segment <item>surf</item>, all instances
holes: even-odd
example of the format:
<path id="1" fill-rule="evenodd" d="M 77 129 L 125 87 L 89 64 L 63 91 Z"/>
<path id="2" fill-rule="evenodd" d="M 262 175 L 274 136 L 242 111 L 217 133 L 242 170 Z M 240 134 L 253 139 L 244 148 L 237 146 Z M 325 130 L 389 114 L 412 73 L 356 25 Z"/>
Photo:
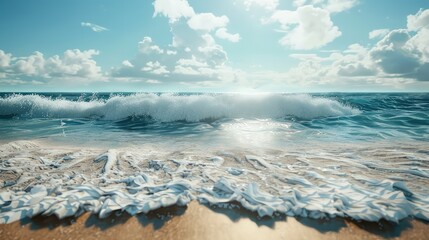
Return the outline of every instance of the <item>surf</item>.
<path id="1" fill-rule="evenodd" d="M 146 93 L 139 93 L 126 96 L 122 95 L 113 95 L 106 99 L 95 98 L 87 101 L 48 97 L 36 94 L 30 95 L 15 94 L 7 97 L 0 98 L 0 116 L 5 117 L 36 118 L 78 118 L 112 120 L 118 120 L 138 116 L 148 117 L 161 122 L 171 122 L 176 121 L 197 122 L 209 119 L 236 118 L 275 118 L 293 117 L 305 119 L 353 115 L 361 112 L 357 109 L 335 100 L 323 97 L 317 97 L 304 94 L 211 94 L 186 95 L 167 93 L 162 94 Z"/>

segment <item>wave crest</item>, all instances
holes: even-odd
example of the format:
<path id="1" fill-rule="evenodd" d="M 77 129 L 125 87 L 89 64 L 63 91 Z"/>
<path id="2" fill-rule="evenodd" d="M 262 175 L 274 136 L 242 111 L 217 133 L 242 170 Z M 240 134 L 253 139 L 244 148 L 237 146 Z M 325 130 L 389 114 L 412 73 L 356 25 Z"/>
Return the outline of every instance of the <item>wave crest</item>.
<path id="1" fill-rule="evenodd" d="M 162 122 L 181 121 L 196 122 L 207 119 L 234 118 L 279 118 L 290 116 L 306 119 L 357 114 L 358 110 L 334 100 L 302 94 L 209 94 L 187 95 L 143 93 L 125 96 L 112 96 L 107 99 L 97 99 L 89 101 L 75 101 L 64 99 L 54 99 L 40 95 L 24 95 L 16 94 L 0 99 L 0 116 L 13 116 L 33 118 L 99 118 L 107 120 L 118 120 L 133 116 L 147 116 Z"/>

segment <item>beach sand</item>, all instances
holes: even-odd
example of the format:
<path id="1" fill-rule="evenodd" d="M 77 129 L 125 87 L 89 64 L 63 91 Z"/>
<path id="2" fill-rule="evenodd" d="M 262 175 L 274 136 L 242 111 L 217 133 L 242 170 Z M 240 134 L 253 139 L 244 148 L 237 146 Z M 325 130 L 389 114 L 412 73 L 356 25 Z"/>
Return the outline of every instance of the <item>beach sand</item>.
<path id="1" fill-rule="evenodd" d="M 125 213 L 115 212 L 110 217 L 100 220 L 97 216 L 86 213 L 77 218 L 68 218 L 59 220 L 54 216 L 41 216 L 12 223 L 0 225 L 0 236 L 1 240 L 16 239 L 272 239 L 418 239 L 428 239 L 429 233 L 429 223 L 410 219 L 404 219 L 397 224 L 385 221 L 377 222 L 358 222 L 347 219 L 339 218 L 320 220 L 298 217 L 291 217 L 281 216 L 274 218 L 260 218 L 255 214 L 241 208 L 227 209 L 222 209 L 204 206 L 193 200 L 187 207 L 173 207 L 160 209 L 144 215 L 131 216 Z"/>

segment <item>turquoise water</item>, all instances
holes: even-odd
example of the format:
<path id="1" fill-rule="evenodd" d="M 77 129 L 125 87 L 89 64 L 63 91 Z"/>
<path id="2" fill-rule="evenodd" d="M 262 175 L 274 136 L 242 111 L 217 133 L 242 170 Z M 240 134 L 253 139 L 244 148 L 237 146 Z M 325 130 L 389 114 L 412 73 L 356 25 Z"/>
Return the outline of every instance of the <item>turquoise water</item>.
<path id="1" fill-rule="evenodd" d="M 185 142 L 216 145 L 233 144 L 253 146 L 252 144 L 275 147 L 312 141 L 346 142 L 363 141 L 429 141 L 429 93 L 375 93 L 289 94 L 191 94 L 101 93 L 94 94 L 84 93 L 20 93 L 16 94 L 2 93 L 0 100 L 0 140 L 7 141 L 29 139 L 41 139 L 76 144 L 125 145 L 129 144 Z"/>

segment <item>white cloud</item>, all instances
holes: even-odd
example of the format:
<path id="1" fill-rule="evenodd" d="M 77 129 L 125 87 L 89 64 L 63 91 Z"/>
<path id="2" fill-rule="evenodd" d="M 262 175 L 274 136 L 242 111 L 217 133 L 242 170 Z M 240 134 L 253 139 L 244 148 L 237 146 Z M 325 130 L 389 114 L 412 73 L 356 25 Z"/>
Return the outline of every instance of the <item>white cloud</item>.
<path id="1" fill-rule="evenodd" d="M 176 55 L 177 53 L 177 51 L 172 50 L 168 50 L 166 51 L 167 55 Z"/>
<path id="2" fill-rule="evenodd" d="M 169 73 L 166 66 L 162 65 L 157 61 L 153 62 L 151 61 L 146 63 L 145 67 L 142 68 L 142 71 L 149 72 L 156 75 L 167 74 Z"/>
<path id="3" fill-rule="evenodd" d="M 429 62 L 429 9 L 421 10 L 414 15 L 409 15 L 407 18 L 407 22 L 408 30 L 412 32 L 416 32 L 416 34 L 409 40 L 408 44 L 418 51 L 422 54 L 422 60 L 425 62 Z"/>
<path id="4" fill-rule="evenodd" d="M 82 51 L 78 49 L 74 49 L 72 50 L 68 50 L 64 52 L 63 57 L 56 55 L 46 60 L 45 70 L 47 75 L 54 77 L 65 77 L 70 76 L 84 78 L 97 78 L 101 77 L 101 68 L 97 65 L 96 61 L 92 59 L 94 56 L 99 54 L 99 51 L 91 49 L 91 50 Z"/>
<path id="5" fill-rule="evenodd" d="M 194 55 L 191 55 L 193 56 L 189 59 L 185 59 L 183 58 L 178 60 L 177 63 L 179 65 L 184 66 L 201 67 L 207 67 L 208 65 L 207 63 L 198 61 Z"/>
<path id="6" fill-rule="evenodd" d="M 174 73 L 186 75 L 200 75 L 200 73 L 199 71 L 194 69 L 194 68 L 188 66 L 184 66 L 178 65 L 176 67 L 175 65 Z"/>
<path id="7" fill-rule="evenodd" d="M 277 22 L 281 25 L 283 29 L 287 30 L 291 24 L 292 25 L 298 23 L 299 21 L 298 15 L 296 11 L 284 10 L 276 10 L 271 16 L 268 20 L 263 19 L 262 22 L 262 23 L 266 24 L 269 23 L 273 23 Z"/>
<path id="8" fill-rule="evenodd" d="M 358 76 L 373 76 L 375 72 L 374 70 L 365 66 L 360 63 L 353 63 L 355 64 L 350 64 L 343 66 L 340 67 L 338 71 L 338 75 L 343 76 L 351 76 L 349 77 Z"/>
<path id="9" fill-rule="evenodd" d="M 216 31 L 215 36 L 221 39 L 227 40 L 231 42 L 239 42 L 240 40 L 240 35 L 238 33 L 234 34 L 228 33 L 227 29 L 225 28 L 220 28 Z"/>
<path id="10" fill-rule="evenodd" d="M 300 7 L 306 5 L 311 5 L 322 8 L 331 13 L 336 13 L 345 11 L 352 8 L 358 4 L 358 0 L 294 0 L 293 3 L 295 6 Z"/>
<path id="11" fill-rule="evenodd" d="M 343 76 L 352 77 L 370 76 L 376 74 L 376 69 L 372 64 L 368 55 L 368 49 L 358 44 L 352 44 L 345 50 L 339 53 L 332 53 L 327 57 L 321 57 L 317 55 L 310 55 L 305 58 L 301 58 L 301 63 L 291 71 L 298 75 L 300 72 L 306 77 L 312 77 L 316 80 L 318 75 L 325 81 L 331 81 Z"/>
<path id="12" fill-rule="evenodd" d="M 190 86 L 197 86 L 206 87 L 229 82 L 235 82 L 243 79 L 243 75 L 241 71 L 227 66 L 228 59 L 227 54 L 223 47 L 217 43 L 213 36 L 218 31 L 217 37 L 232 41 L 239 41 L 239 34 L 232 34 L 228 33 L 226 27 L 229 22 L 228 17 L 223 15 L 217 16 L 212 13 L 197 13 L 193 12 L 188 14 L 176 13 L 166 9 L 162 10 L 154 1 L 155 11 L 154 16 L 161 14 L 170 18 L 169 24 L 172 37 L 171 44 L 159 46 L 149 37 L 145 37 L 139 44 L 139 52 L 134 59 L 130 59 L 126 64 L 112 70 L 111 74 L 112 78 L 123 79 L 127 79 L 128 82 L 140 80 L 140 82 L 149 84 L 149 80 L 158 79 L 156 80 L 168 84 L 177 84 L 181 82 L 185 83 Z M 192 9 L 185 1 L 174 1 L 186 9 L 188 7 Z"/>
<path id="13" fill-rule="evenodd" d="M 385 72 L 391 74 L 408 74 L 414 72 L 419 65 L 419 57 L 418 53 L 409 48 L 406 44 L 411 37 L 407 31 L 407 30 L 402 29 L 392 31 L 381 40 L 377 44 L 370 53 L 372 57 L 375 61 L 381 68 Z"/>
<path id="14" fill-rule="evenodd" d="M 323 8 L 332 13 L 336 13 L 345 11 L 352 8 L 356 5 L 358 4 L 358 0 L 329 0 L 323 5 Z"/>
<path id="15" fill-rule="evenodd" d="M 306 5 L 309 0 L 293 0 L 292 2 L 294 6 L 298 7 Z"/>
<path id="16" fill-rule="evenodd" d="M 356 43 L 354 44 L 349 45 L 347 49 L 343 52 L 346 53 L 353 53 L 358 54 L 363 56 L 367 54 L 368 50 L 368 49 L 359 44 Z"/>
<path id="17" fill-rule="evenodd" d="M 175 79 L 173 83 L 182 82 L 188 82 L 192 85 L 202 81 L 204 82 L 204 86 L 208 86 L 208 82 L 217 83 L 228 81 L 235 81 L 235 79 L 241 79 L 240 71 L 225 66 L 227 59 L 227 55 L 222 46 L 218 45 L 213 37 L 207 33 L 202 35 L 196 34 L 194 30 L 190 29 L 186 22 L 180 21 L 172 24 L 173 36 L 175 43 L 170 51 L 176 51 L 175 55 L 163 54 L 151 54 L 151 55 L 140 53 L 135 59 L 129 60 L 130 65 L 128 63 L 119 68 L 115 69 L 112 73 L 112 77 L 122 79 L 126 78 L 139 79 L 152 79 L 156 76 L 159 80 L 172 81 L 169 79 Z M 170 68 L 172 71 L 167 72 Z"/>
<path id="18" fill-rule="evenodd" d="M 408 25 L 409 29 L 396 29 L 387 32 L 383 30 L 382 33 L 373 33 L 373 36 L 382 37 L 374 46 L 367 47 L 357 44 L 352 44 L 344 51 L 333 53 L 326 57 L 323 57 L 317 54 L 294 54 L 290 56 L 300 60 L 298 65 L 292 68 L 284 75 L 288 79 L 293 79 L 304 82 L 310 85 L 320 85 L 331 86 L 345 84 L 349 86 L 361 87 L 365 86 L 369 89 L 374 90 L 377 86 L 380 90 L 386 87 L 401 89 L 408 85 L 413 84 L 413 86 L 425 86 L 417 81 L 429 81 L 429 48 L 427 43 L 429 42 L 429 29 L 425 27 L 426 12 L 421 10 L 414 15 L 408 16 Z"/>
<path id="19" fill-rule="evenodd" d="M 128 67 L 131 68 L 135 66 L 128 60 L 124 60 L 122 63 L 122 64 L 124 67 Z"/>
<path id="20" fill-rule="evenodd" d="M 190 28 L 196 30 L 211 31 L 218 28 L 223 27 L 227 25 L 229 21 L 228 17 L 224 15 L 219 17 L 214 15 L 213 13 L 202 13 L 192 16 L 187 22 Z"/>
<path id="21" fill-rule="evenodd" d="M 329 12 L 323 9 L 314 7 L 310 5 L 306 5 L 298 8 L 296 11 L 276 11 L 267 22 L 279 22 L 284 30 L 286 31 L 286 35 L 279 41 L 281 45 L 288 46 L 294 49 L 301 49 L 305 50 L 319 48 L 331 42 L 338 37 L 341 36 L 341 33 L 331 20 Z"/>
<path id="22" fill-rule="evenodd" d="M 26 77 L 38 78 L 47 80 L 53 78 L 57 79 L 60 78 L 70 78 L 86 80 L 103 80 L 101 69 L 92 57 L 99 54 L 99 52 L 95 50 L 90 50 L 82 51 L 78 49 L 68 50 L 64 52 L 63 56 L 54 55 L 54 56 L 47 58 L 40 52 L 37 51 L 30 55 L 25 57 L 14 57 L 10 54 L 8 54 L 9 60 L 8 64 L 3 66 L 3 70 L 6 76 L 13 78 Z M 0 56 L 3 51 L 0 50 Z"/>
<path id="23" fill-rule="evenodd" d="M 104 27 L 100 26 L 99 25 L 87 22 L 81 22 L 81 26 L 90 28 L 92 31 L 97 32 L 107 31 L 108 29 Z"/>
<path id="24" fill-rule="evenodd" d="M 10 63 L 11 59 L 11 56 L 13 55 L 4 52 L 3 50 L 0 50 L 0 68 L 3 67 L 8 67 Z"/>
<path id="25" fill-rule="evenodd" d="M 246 8 L 246 10 L 250 10 L 251 7 L 257 7 L 272 11 L 276 9 L 279 4 L 279 1 L 277 0 L 244 0 L 244 2 L 243 2 Z"/>
<path id="26" fill-rule="evenodd" d="M 381 40 L 377 44 L 371 51 L 370 54 L 374 61 L 384 73 L 388 74 L 393 77 L 398 77 L 411 78 L 422 81 L 429 81 L 429 56 L 427 50 L 427 43 L 429 40 L 429 34 L 426 33 L 427 29 L 421 29 L 413 38 L 407 30 L 403 29 L 397 29 L 392 31 Z M 420 42 L 420 36 L 426 36 L 425 42 Z"/>
<path id="27" fill-rule="evenodd" d="M 371 31 L 369 34 L 369 39 L 380 38 L 381 38 L 388 34 L 391 31 L 388 29 L 378 29 Z"/>
<path id="28" fill-rule="evenodd" d="M 154 17 L 160 14 L 166 17 L 168 17 L 170 22 L 175 22 L 182 17 L 187 18 L 191 17 L 195 14 L 193 9 L 189 4 L 187 0 L 155 0 L 153 4 L 154 6 Z"/>
<path id="29" fill-rule="evenodd" d="M 45 64 L 46 62 L 42 53 L 37 51 L 31 55 L 27 57 L 18 58 L 20 59 L 14 63 L 13 68 L 14 68 L 16 72 L 27 75 L 40 75 L 44 74 L 45 69 Z M 51 59 L 53 59 L 59 56 L 55 56 Z"/>
<path id="30" fill-rule="evenodd" d="M 420 30 L 422 28 L 429 28 L 429 9 L 423 10 L 424 9 L 420 9 L 415 15 L 409 15 L 407 18 L 407 26 L 409 30 L 414 31 Z"/>
<path id="31" fill-rule="evenodd" d="M 322 47 L 336 39 L 342 34 L 338 27 L 334 25 L 331 19 L 331 14 L 345 11 L 350 9 L 357 5 L 360 2 L 357 0 L 293 0 L 292 5 L 296 7 L 296 10 L 289 10 L 279 9 L 278 4 L 273 4 L 271 8 L 271 12 L 270 16 L 261 18 L 261 22 L 264 24 L 273 23 L 279 23 L 282 29 L 275 29 L 275 31 L 287 33 L 284 37 L 280 39 L 279 43 L 285 46 L 289 46 L 294 49 L 301 50 L 308 50 Z M 262 0 L 259 2 L 267 2 Z M 255 0 L 256 3 L 260 1 Z M 249 3 L 250 6 L 254 4 Z"/>
<path id="32" fill-rule="evenodd" d="M 145 83 L 152 84 L 161 84 L 162 82 L 158 80 L 150 79 L 149 79 L 145 81 L 147 82 Z"/>
<path id="33" fill-rule="evenodd" d="M 409 40 L 408 44 L 421 53 L 421 57 L 423 62 L 429 62 L 429 29 L 423 28 L 425 29 L 421 29 Z"/>
<path id="34" fill-rule="evenodd" d="M 223 65 L 228 59 L 227 54 L 224 50 L 223 47 L 215 43 L 215 41 L 211 35 L 207 34 L 206 34 L 201 37 L 206 41 L 204 45 L 198 47 L 198 51 L 203 54 L 203 56 L 209 64 L 217 66 L 218 65 Z"/>
<path id="35" fill-rule="evenodd" d="M 144 37 L 143 40 L 138 43 L 139 51 L 144 54 L 149 54 L 154 53 L 161 54 L 165 51 L 158 46 L 152 44 L 152 39 L 149 37 Z"/>
<path id="36" fill-rule="evenodd" d="M 332 53 L 327 56 L 321 56 L 317 54 L 310 54 L 294 56 L 300 60 L 298 65 L 288 70 L 283 76 L 283 81 L 298 88 L 309 89 L 314 88 L 318 90 L 325 89 L 329 91 L 333 91 L 333 89 L 339 89 L 368 90 L 367 86 L 374 90 L 382 84 L 386 84 L 390 81 L 382 79 L 377 83 L 375 83 L 376 79 L 380 79 L 378 76 L 379 71 L 372 61 L 367 48 L 357 44 L 352 44 L 344 51 Z M 389 86 L 394 85 L 391 81 Z"/>

